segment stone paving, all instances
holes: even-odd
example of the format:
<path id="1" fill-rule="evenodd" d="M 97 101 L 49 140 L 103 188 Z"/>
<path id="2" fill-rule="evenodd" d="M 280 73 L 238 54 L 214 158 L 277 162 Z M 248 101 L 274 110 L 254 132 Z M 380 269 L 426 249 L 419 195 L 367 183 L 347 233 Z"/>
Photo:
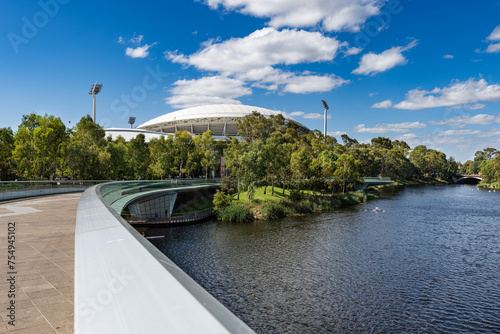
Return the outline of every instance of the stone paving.
<path id="1" fill-rule="evenodd" d="M 38 334 L 53 333 L 73 333 L 74 249 L 76 212 L 81 193 L 76 193 L 33 198 L 7 203 L 0 203 L 0 271 L 2 275 L 0 282 L 0 333 L 34 333 Z M 15 253 L 9 253 L 8 230 L 15 221 Z M 15 327 L 9 324 L 11 312 L 7 308 L 15 301 Z M 14 275 L 15 285 L 15 297 L 8 295 L 12 287 L 9 282 Z M 9 268 L 8 255 L 15 255 L 14 268 Z"/>

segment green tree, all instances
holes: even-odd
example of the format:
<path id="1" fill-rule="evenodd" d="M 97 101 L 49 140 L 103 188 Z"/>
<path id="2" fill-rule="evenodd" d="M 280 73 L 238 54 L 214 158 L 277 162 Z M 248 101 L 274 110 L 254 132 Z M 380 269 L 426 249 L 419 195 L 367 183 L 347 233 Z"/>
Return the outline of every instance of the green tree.
<path id="1" fill-rule="evenodd" d="M 242 166 L 243 162 L 243 156 L 246 149 L 246 144 L 239 141 L 236 137 L 232 137 L 230 144 L 225 148 L 225 167 L 229 171 L 230 175 L 237 179 L 238 186 L 237 197 L 238 201 L 241 190 L 241 183 L 244 175 Z"/>
<path id="2" fill-rule="evenodd" d="M 91 117 L 88 115 L 80 119 L 76 126 L 76 130 L 70 132 L 70 138 L 62 148 L 63 158 L 62 167 L 67 175 L 75 178 L 86 179 L 99 179 L 105 177 L 100 158 L 100 153 L 106 148 L 105 132 L 102 127 L 94 123 Z"/>
<path id="3" fill-rule="evenodd" d="M 13 171 L 14 163 L 13 165 L 12 155 L 14 148 L 14 136 L 13 132 L 10 127 L 6 128 L 0 128 L 0 180 L 7 180 L 13 176 Z"/>
<path id="4" fill-rule="evenodd" d="M 40 177 L 49 177 L 52 179 L 55 175 L 61 159 L 60 148 L 66 140 L 66 129 L 61 119 L 47 114 L 41 116 L 33 113 L 29 115 L 24 115 L 21 123 L 15 136 L 15 148 L 13 154 L 14 159 L 18 167 L 20 173 L 24 176 L 32 179 Z"/>
<path id="5" fill-rule="evenodd" d="M 497 156 L 496 158 L 488 160 L 483 166 L 481 170 L 482 183 L 486 183 L 487 184 L 489 183 L 500 182 L 500 156 Z"/>
<path id="6" fill-rule="evenodd" d="M 174 147 L 175 145 L 175 154 L 174 159 L 177 166 L 178 173 L 180 178 L 182 175 L 186 171 L 185 167 L 188 162 L 189 156 L 195 147 L 194 141 L 190 134 L 186 131 L 179 131 L 175 133 Z"/>
<path id="7" fill-rule="evenodd" d="M 101 165 L 103 169 L 104 177 L 107 179 L 121 179 L 126 177 L 129 175 L 133 175 L 129 171 L 127 161 L 126 159 L 127 155 L 127 144 L 124 138 L 120 136 L 113 141 L 109 136 L 106 144 L 105 149 L 101 154 Z"/>
<path id="8" fill-rule="evenodd" d="M 346 154 L 342 154 L 338 159 L 336 163 L 336 169 L 334 173 L 334 177 L 341 182 L 342 186 L 342 190 L 344 194 L 345 193 L 349 185 L 354 185 L 358 183 L 362 182 L 360 176 L 359 169 L 360 165 L 359 161 L 352 156 Z"/>
<path id="9" fill-rule="evenodd" d="M 201 164 L 205 169 L 205 178 L 208 179 L 208 175 L 211 170 L 215 168 L 218 164 L 218 156 L 216 148 L 216 142 L 213 136 L 213 132 L 210 130 L 208 130 L 202 134 L 199 145 L 201 152 Z"/>
<path id="10" fill-rule="evenodd" d="M 136 137 L 131 139 L 127 145 L 127 160 L 129 167 L 129 169 L 135 179 L 141 178 L 146 179 L 148 174 L 148 168 L 150 164 L 150 154 L 148 145 L 145 141 L 145 136 L 141 133 L 136 136 Z"/>

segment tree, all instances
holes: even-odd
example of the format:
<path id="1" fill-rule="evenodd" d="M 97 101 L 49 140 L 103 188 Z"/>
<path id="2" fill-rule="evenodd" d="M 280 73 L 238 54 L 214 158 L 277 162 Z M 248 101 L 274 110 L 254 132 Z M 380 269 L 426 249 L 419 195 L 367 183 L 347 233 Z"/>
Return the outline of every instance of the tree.
<path id="1" fill-rule="evenodd" d="M 199 142 L 199 146 L 201 151 L 201 164 L 205 169 L 205 179 L 208 179 L 208 175 L 211 169 L 214 169 L 217 165 L 218 155 L 216 149 L 216 142 L 214 138 L 211 130 L 206 130 L 201 137 Z"/>
<path id="2" fill-rule="evenodd" d="M 127 155 L 127 144 L 124 138 L 120 136 L 113 141 L 109 136 L 106 145 L 105 150 L 101 156 L 101 164 L 104 173 L 104 177 L 108 179 L 121 179 L 132 175 L 129 171 L 126 159 Z"/>
<path id="3" fill-rule="evenodd" d="M 100 158 L 100 152 L 104 150 L 106 145 L 104 128 L 94 123 L 91 117 L 88 115 L 80 119 L 76 126 L 76 130 L 69 133 L 69 139 L 62 148 L 63 158 L 62 167 L 67 175 L 77 178 L 84 179 L 99 179 L 105 177 Z"/>
<path id="4" fill-rule="evenodd" d="M 182 177 L 183 172 L 186 172 L 185 168 L 188 161 L 190 152 L 192 152 L 195 147 L 192 136 L 186 131 L 179 131 L 175 133 L 174 147 L 175 145 L 175 154 L 174 158 L 179 172 L 179 177 Z"/>
<path id="5" fill-rule="evenodd" d="M 342 154 L 338 159 L 336 163 L 336 169 L 334 173 L 334 177 L 341 182 L 343 191 L 345 193 L 349 185 L 359 183 L 361 182 L 359 171 L 360 163 L 352 156 L 346 154 Z"/>
<path id="6" fill-rule="evenodd" d="M 482 182 L 485 183 L 489 183 L 500 182 L 500 156 L 497 156 L 496 158 L 488 160 L 484 165 L 481 170 Z"/>
<path id="7" fill-rule="evenodd" d="M 296 178 L 297 184 L 300 189 L 301 185 L 309 175 L 309 167 L 311 163 L 311 158 L 306 147 L 303 147 L 298 150 L 292 153 L 290 162 L 292 173 L 294 178 Z"/>
<path id="8" fill-rule="evenodd" d="M 32 179 L 40 177 L 48 177 L 53 178 L 59 166 L 60 158 L 60 147 L 66 139 L 66 129 L 60 118 L 46 115 L 42 116 L 34 114 L 24 115 L 21 123 L 15 136 L 15 148 L 13 154 L 14 159 L 18 167 L 20 173 L 24 176 Z"/>
<path id="9" fill-rule="evenodd" d="M 14 149 L 14 137 L 13 132 L 10 127 L 6 128 L 0 128 L 0 180 L 6 180 L 11 177 L 13 173 L 13 169 L 14 165 L 12 159 L 12 153 Z"/>
<path id="10" fill-rule="evenodd" d="M 233 137 L 230 144 L 226 147 L 225 154 L 225 161 L 226 167 L 230 173 L 230 175 L 236 178 L 238 185 L 237 199 L 239 200 L 239 196 L 241 189 L 241 181 L 243 177 L 243 171 L 242 167 L 244 150 L 246 150 L 246 144 L 240 141 L 235 137 Z"/>
<path id="11" fill-rule="evenodd" d="M 141 178 L 147 178 L 148 172 L 148 168 L 150 164 L 150 154 L 148 145 L 145 141 L 145 136 L 141 133 L 136 136 L 136 137 L 131 139 L 127 145 L 127 159 L 128 165 L 133 177 L 136 179 Z"/>
<path id="12" fill-rule="evenodd" d="M 163 179 L 176 173 L 176 165 L 174 157 L 175 155 L 175 148 L 172 134 L 167 137 L 163 136 L 159 138 L 154 138 L 149 142 L 150 154 L 150 161 L 149 172 L 154 178 L 159 179 Z"/>

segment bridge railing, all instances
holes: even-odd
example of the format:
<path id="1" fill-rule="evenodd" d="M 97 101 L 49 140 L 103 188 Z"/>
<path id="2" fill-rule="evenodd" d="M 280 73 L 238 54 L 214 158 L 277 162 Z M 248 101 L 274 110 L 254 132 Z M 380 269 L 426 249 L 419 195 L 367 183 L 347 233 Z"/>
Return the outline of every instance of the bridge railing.
<path id="1" fill-rule="evenodd" d="M 221 179 L 172 179 L 174 180 L 148 181 L 143 180 L 137 181 L 129 181 L 115 182 L 103 185 L 100 190 L 101 195 L 107 203 L 111 205 L 123 197 L 135 194 L 157 190 L 181 187 L 187 187 L 208 184 L 219 184 Z"/>
<path id="2" fill-rule="evenodd" d="M 393 180 L 389 177 L 362 177 L 362 178 L 365 182 L 376 181 L 391 181 Z"/>
<path id="3" fill-rule="evenodd" d="M 110 180 L 57 180 L 53 181 L 0 181 L 0 201 L 45 195 L 50 195 L 62 193 L 79 192 L 97 184 L 108 182 Z"/>
<path id="4" fill-rule="evenodd" d="M 108 197 L 111 183 L 90 187 L 82 195 L 78 207 L 75 236 L 75 270 L 74 325 L 75 333 L 85 334 L 130 333 L 197 333 L 254 333 L 251 329 L 205 290 L 138 232 L 105 201 L 100 190 L 107 187 Z M 122 186 L 114 189 L 120 192 L 121 187 L 131 191 L 132 187 L 125 187 L 125 182 L 115 182 Z M 154 183 L 141 181 L 140 186 Z M 198 180 L 189 184 L 206 182 Z"/>

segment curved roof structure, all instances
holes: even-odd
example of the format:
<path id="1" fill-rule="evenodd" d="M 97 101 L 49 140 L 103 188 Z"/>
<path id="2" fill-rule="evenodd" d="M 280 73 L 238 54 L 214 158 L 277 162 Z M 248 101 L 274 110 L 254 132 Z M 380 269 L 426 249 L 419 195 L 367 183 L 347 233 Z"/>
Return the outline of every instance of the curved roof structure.
<path id="1" fill-rule="evenodd" d="M 304 132 L 310 131 L 307 127 L 282 112 L 253 106 L 232 104 L 217 104 L 211 105 L 199 106 L 180 110 L 160 116 L 142 124 L 137 127 L 139 129 L 167 133 L 174 133 L 180 130 L 186 130 L 194 134 L 200 134 L 209 129 L 216 135 L 222 136 L 229 135 L 233 136 L 237 134 L 237 121 L 255 111 L 267 117 L 281 114 L 288 121 L 292 121 L 298 124 L 300 129 Z"/>
<path id="2" fill-rule="evenodd" d="M 109 128 L 105 130 L 105 137 L 111 136 L 114 141 L 119 136 L 123 137 L 127 142 L 134 138 L 140 133 L 144 134 L 146 143 L 147 142 L 154 138 L 158 138 L 165 135 L 161 133 L 144 130 L 139 129 L 117 128 Z"/>

